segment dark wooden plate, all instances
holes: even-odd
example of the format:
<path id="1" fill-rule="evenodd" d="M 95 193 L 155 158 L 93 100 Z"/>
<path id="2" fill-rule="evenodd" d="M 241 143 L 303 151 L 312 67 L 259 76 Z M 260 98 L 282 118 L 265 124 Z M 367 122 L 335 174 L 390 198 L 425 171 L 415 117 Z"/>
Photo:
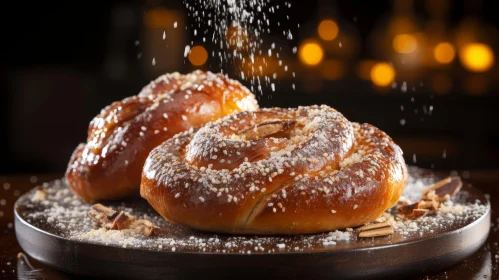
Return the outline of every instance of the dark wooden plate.
<path id="1" fill-rule="evenodd" d="M 460 262 L 480 248 L 488 236 L 490 225 L 490 206 L 487 198 L 478 190 L 465 183 L 460 193 L 453 199 L 456 204 L 475 205 L 475 209 L 460 215 L 449 213 L 447 219 L 428 219 L 428 223 L 422 223 L 419 230 L 396 231 L 392 236 L 357 240 L 355 229 L 350 240 L 337 240 L 335 245 L 324 243 L 330 235 L 326 233 L 310 235 L 265 237 L 224 235 L 201 232 L 168 223 L 162 219 L 142 199 L 133 199 L 122 202 L 109 202 L 104 204 L 114 208 L 130 211 L 135 215 L 148 218 L 165 231 L 162 235 L 150 238 L 135 237 L 123 242 L 82 238 L 80 234 L 91 230 L 91 224 L 84 212 L 90 206 L 77 202 L 68 190 L 63 179 L 44 184 L 43 188 L 49 193 L 46 202 L 32 202 L 35 189 L 20 197 L 15 205 L 15 227 L 18 240 L 22 248 L 34 258 L 50 266 L 74 274 L 92 276 L 147 279 L 173 279 L 191 277 L 260 277 L 327 278 L 343 279 L 350 278 L 398 277 L 402 274 L 411 275 L 439 270 Z M 429 184 L 438 178 L 433 173 L 410 167 L 411 179 Z M 64 219 L 54 219 L 53 213 L 64 215 Z M 418 188 L 414 181 L 408 187 Z M 410 190 L 406 190 L 407 195 L 411 195 Z"/>

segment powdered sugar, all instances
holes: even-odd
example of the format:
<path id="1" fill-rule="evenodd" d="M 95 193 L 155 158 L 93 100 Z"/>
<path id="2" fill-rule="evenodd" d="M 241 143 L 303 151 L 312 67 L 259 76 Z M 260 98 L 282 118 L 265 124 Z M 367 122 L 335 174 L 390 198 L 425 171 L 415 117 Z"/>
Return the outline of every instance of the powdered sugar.
<path id="1" fill-rule="evenodd" d="M 155 236 L 147 237 L 132 230 L 107 230 L 103 228 L 94 228 L 90 219 L 87 215 L 91 205 L 82 202 L 70 192 L 63 180 L 45 183 L 42 188 L 46 195 L 45 199 L 30 201 L 36 193 L 35 189 L 19 200 L 25 209 L 20 212 L 22 218 L 36 227 L 68 239 L 108 246 L 114 246 L 164 251 L 187 252 L 237 253 L 242 254 L 328 250 L 350 249 L 352 244 L 360 242 L 364 247 L 392 244 L 403 241 L 422 239 L 454 229 L 463 227 L 482 217 L 489 209 L 489 205 L 484 201 L 470 201 L 466 188 L 462 191 L 451 201 L 445 202 L 437 215 L 423 217 L 417 220 L 409 220 L 392 212 L 387 212 L 376 221 L 388 221 L 394 228 L 395 233 L 390 237 L 375 238 L 376 243 L 371 243 L 371 239 L 361 240 L 357 238 L 357 229 L 339 230 L 323 233 L 307 235 L 283 236 L 235 236 L 221 235 L 196 231 L 177 225 L 170 224 L 161 217 L 141 199 L 120 202 L 106 203 L 106 205 L 116 210 L 122 210 L 130 215 L 134 215 L 139 219 L 145 219 L 149 220 L 165 232 Z M 420 177 L 415 169 L 410 169 L 412 175 L 404 192 L 404 196 L 414 201 L 418 199 L 423 185 L 428 186 L 437 179 Z M 331 214 L 333 220 L 335 215 Z"/>
<path id="2" fill-rule="evenodd" d="M 278 2 L 267 0 L 214 0 L 194 1 L 184 0 L 187 13 L 192 19 L 193 23 L 186 29 L 190 30 L 192 35 L 190 44 L 185 47 L 184 56 L 188 56 L 192 45 L 199 43 L 213 45 L 211 55 L 217 63 L 223 73 L 227 67 L 238 75 L 240 79 L 250 83 L 252 92 L 258 92 L 263 93 L 263 87 L 267 87 L 274 92 L 277 82 L 277 77 L 289 75 L 288 70 L 289 66 L 285 63 L 287 57 L 294 55 L 288 44 L 277 44 L 266 36 L 271 33 L 277 34 L 282 33 L 282 38 L 271 38 L 276 40 L 293 41 L 293 36 L 291 30 L 282 28 L 281 21 L 291 21 L 289 14 L 285 19 L 275 21 L 274 15 L 287 12 L 292 6 L 291 2 Z"/>

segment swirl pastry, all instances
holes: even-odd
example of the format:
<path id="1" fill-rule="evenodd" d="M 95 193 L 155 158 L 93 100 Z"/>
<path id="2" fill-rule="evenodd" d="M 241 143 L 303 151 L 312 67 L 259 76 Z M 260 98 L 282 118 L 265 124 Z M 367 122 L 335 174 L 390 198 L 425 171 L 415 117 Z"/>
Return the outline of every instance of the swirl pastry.
<path id="1" fill-rule="evenodd" d="M 222 118 L 197 130 L 193 129 L 177 135 L 152 150 L 144 166 L 140 194 L 167 220 L 197 229 L 217 232 L 255 234 L 290 234 L 319 232 L 356 226 L 372 221 L 397 202 L 407 179 L 407 172 L 400 148 L 383 132 L 369 124 L 350 123 L 342 114 L 327 106 L 313 106 L 294 109 L 261 109 L 255 112 L 243 112 Z"/>
<path id="2" fill-rule="evenodd" d="M 66 174 L 67 181 L 74 193 L 87 201 L 110 199 L 116 199 L 139 193 L 142 168 L 148 154 L 156 146 L 178 133 L 230 114 L 246 110 L 256 110 L 258 106 L 253 94 L 238 82 L 229 79 L 222 75 L 209 72 L 196 71 L 186 75 L 175 73 L 161 76 L 142 89 L 139 94 L 113 103 L 102 110 L 89 124 L 87 143 L 78 145 L 71 158 Z"/>

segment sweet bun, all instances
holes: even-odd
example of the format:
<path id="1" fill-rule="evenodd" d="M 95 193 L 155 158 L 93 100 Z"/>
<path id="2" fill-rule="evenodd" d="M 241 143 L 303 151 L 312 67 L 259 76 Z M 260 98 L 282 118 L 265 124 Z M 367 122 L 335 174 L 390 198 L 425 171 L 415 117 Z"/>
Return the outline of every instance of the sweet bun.
<path id="1" fill-rule="evenodd" d="M 327 106 L 313 106 L 294 109 L 273 108 L 234 114 L 209 123 L 199 129 L 191 129 L 175 136 L 153 149 L 145 162 L 140 193 L 168 221 L 207 231 L 242 234 L 287 234 L 312 233 L 357 226 L 373 221 L 397 202 L 407 181 L 407 171 L 401 149 L 384 132 L 369 124 L 350 123 L 342 114 Z"/>
<path id="2" fill-rule="evenodd" d="M 152 149 L 176 134 L 233 113 L 248 110 L 256 110 L 258 106 L 252 93 L 238 82 L 229 79 L 222 75 L 209 72 L 196 71 L 186 75 L 175 73 L 161 76 L 142 89 L 139 94 L 113 103 L 105 108 L 89 124 L 87 143 L 78 145 L 71 158 L 65 175 L 72 191 L 86 201 L 91 201 L 121 198 L 139 193 L 142 168 L 146 158 Z"/>

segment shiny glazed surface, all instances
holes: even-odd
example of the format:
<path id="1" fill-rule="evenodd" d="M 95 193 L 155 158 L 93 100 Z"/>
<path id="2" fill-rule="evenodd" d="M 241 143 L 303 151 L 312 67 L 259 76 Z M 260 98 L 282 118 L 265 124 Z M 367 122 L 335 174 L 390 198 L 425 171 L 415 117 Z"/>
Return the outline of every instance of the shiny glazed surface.
<path id="1" fill-rule="evenodd" d="M 140 194 L 167 220 L 197 229 L 218 232 L 262 234 L 289 234 L 318 232 L 362 225 L 377 218 L 387 209 L 396 203 L 407 180 L 407 171 L 400 148 L 383 132 L 369 124 L 351 123 L 337 111 L 327 106 L 314 106 L 295 109 L 262 109 L 256 112 L 244 112 L 220 119 L 197 130 L 191 129 L 168 140 L 153 150 L 145 163 Z M 261 138 L 247 139 L 239 133 L 265 123 L 286 123 L 293 121 L 293 127 Z"/>
<path id="2" fill-rule="evenodd" d="M 175 73 L 161 76 L 142 89 L 138 95 L 129 97 L 114 103 L 105 108 L 90 122 L 87 143 L 79 145 L 74 152 L 69 163 L 66 176 L 73 191 L 86 201 L 117 199 L 132 195 L 138 194 L 142 169 L 146 157 L 153 148 L 178 133 L 233 113 L 248 110 L 256 110 L 258 106 L 253 94 L 238 82 L 227 78 L 223 75 L 199 70 L 186 75 Z"/>

